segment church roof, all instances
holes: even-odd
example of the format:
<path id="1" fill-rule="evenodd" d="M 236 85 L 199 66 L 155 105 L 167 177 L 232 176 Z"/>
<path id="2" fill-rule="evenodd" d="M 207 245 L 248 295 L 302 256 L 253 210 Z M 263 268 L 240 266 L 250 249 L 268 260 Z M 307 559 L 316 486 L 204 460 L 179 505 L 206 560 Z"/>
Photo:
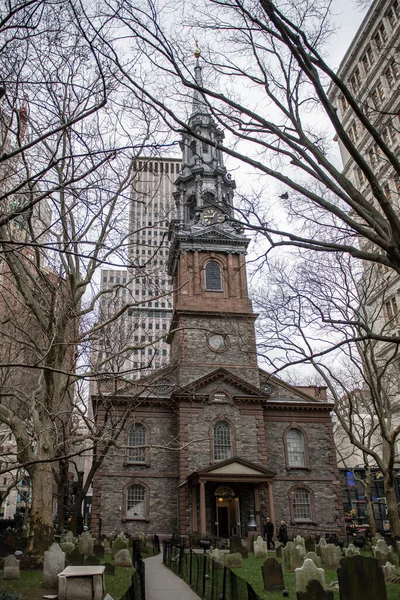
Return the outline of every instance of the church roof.
<path id="1" fill-rule="evenodd" d="M 242 481 L 263 481 L 274 478 L 277 472 L 265 468 L 260 465 L 236 456 L 206 467 L 190 474 L 188 480 L 204 479 L 209 480 L 215 479 L 219 481 L 231 481 L 235 480 Z"/>

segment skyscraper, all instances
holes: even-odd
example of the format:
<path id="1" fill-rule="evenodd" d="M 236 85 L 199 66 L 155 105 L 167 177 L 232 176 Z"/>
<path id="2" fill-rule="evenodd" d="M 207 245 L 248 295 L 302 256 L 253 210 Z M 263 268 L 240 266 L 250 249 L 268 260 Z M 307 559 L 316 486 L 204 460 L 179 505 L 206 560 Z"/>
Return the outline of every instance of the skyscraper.
<path id="1" fill-rule="evenodd" d="M 143 158 L 136 161 L 135 170 L 136 174 L 131 191 L 127 253 L 128 262 L 130 266 L 127 270 L 105 269 L 101 271 L 101 292 L 105 292 L 100 300 L 100 322 L 110 319 L 129 303 L 129 308 L 119 317 L 108 325 L 101 336 L 97 351 L 97 363 L 102 371 L 110 371 L 128 378 L 136 378 L 164 365 L 168 362 L 169 350 L 165 338 L 172 317 L 171 294 L 171 284 L 167 273 L 168 233 L 169 224 L 173 216 L 173 206 L 174 182 L 179 174 L 181 164 L 180 160 L 172 158 Z"/>

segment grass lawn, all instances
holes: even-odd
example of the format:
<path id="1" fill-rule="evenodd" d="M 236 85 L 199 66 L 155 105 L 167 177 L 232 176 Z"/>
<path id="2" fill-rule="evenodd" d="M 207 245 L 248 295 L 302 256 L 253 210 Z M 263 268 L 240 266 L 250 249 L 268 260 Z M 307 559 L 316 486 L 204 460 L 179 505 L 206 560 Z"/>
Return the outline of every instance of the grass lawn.
<path id="1" fill-rule="evenodd" d="M 237 575 L 251 583 L 256 593 L 262 598 L 268 600 L 282 600 L 282 591 L 268 592 L 264 590 L 263 582 L 262 578 L 261 567 L 264 561 L 263 559 L 254 559 L 252 554 L 249 552 L 249 558 L 243 560 L 243 568 L 232 569 Z M 294 572 L 284 572 L 284 580 L 286 588 L 290 593 L 290 598 L 296 598 L 295 587 L 295 576 Z M 399 600 L 400 596 L 400 585 L 388 582 L 387 585 L 387 592 L 388 600 Z M 336 571 L 325 570 L 325 579 L 326 587 L 333 581 L 338 579 Z M 334 590 L 334 599 L 339 600 L 339 591 Z M 274 557 L 274 552 L 269 555 Z M 281 563 L 281 558 L 277 560 Z"/>
<path id="2" fill-rule="evenodd" d="M 19 594 L 25 600 L 41 600 L 44 594 L 52 592 L 41 587 L 42 575 L 42 571 L 21 571 L 21 576 L 19 580 L 4 581 L 2 573 L 0 573 L 0 589 L 11 591 Z M 119 600 L 127 590 L 131 583 L 131 579 L 134 569 L 126 567 L 116 567 L 115 576 L 107 575 L 105 577 L 106 590 L 115 600 Z M 111 555 L 107 555 L 101 561 L 102 563 L 107 562 L 111 562 Z"/>

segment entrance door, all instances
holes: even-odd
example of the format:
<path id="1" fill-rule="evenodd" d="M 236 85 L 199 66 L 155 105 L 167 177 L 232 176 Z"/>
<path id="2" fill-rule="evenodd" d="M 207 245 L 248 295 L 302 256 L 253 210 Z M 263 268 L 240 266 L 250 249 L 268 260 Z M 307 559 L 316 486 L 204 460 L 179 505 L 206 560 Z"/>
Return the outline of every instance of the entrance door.
<path id="1" fill-rule="evenodd" d="M 217 510 L 218 511 L 219 537 L 223 537 L 225 538 L 229 537 L 229 517 L 228 506 L 224 506 L 218 505 Z"/>
<path id="2" fill-rule="evenodd" d="M 217 497 L 216 500 L 216 535 L 220 537 L 230 537 L 233 535 L 241 535 L 240 526 L 239 497 L 228 497 L 230 498 Z"/>

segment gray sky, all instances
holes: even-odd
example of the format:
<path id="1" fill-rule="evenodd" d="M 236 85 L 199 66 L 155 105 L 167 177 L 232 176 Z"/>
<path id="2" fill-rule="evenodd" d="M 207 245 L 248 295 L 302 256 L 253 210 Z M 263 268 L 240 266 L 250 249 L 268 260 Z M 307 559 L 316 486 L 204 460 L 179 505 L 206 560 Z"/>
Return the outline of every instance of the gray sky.
<path id="1" fill-rule="evenodd" d="M 355 6 L 355 0 L 333 0 L 332 5 L 332 10 L 336 16 L 335 21 L 337 28 L 337 32 L 332 37 L 328 45 L 328 49 L 330 57 L 329 63 L 331 67 L 337 68 L 346 51 L 355 35 L 368 9 L 368 7 L 361 10 Z"/>

